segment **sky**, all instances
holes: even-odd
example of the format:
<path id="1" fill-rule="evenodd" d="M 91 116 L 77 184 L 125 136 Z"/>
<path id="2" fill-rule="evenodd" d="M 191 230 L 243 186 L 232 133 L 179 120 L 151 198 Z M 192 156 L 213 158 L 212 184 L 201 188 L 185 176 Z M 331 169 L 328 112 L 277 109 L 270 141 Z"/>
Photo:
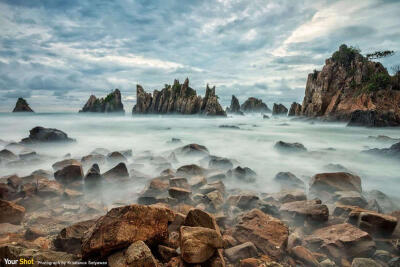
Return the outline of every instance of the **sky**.
<path id="1" fill-rule="evenodd" d="M 204 95 L 206 84 L 215 85 L 222 106 L 229 106 L 232 94 L 236 95 L 241 103 L 251 96 L 260 98 L 270 106 L 275 102 L 289 104 L 294 101 L 302 102 L 308 73 L 322 68 L 325 60 L 343 43 L 361 48 L 363 54 L 379 50 L 394 50 L 396 55 L 380 60 L 389 69 L 400 62 L 400 1 L 368 0 L 353 1 L 263 0 L 239 1 L 217 0 L 180 0 L 139 1 L 129 0 L 0 0 L 0 112 L 8 112 L 12 110 L 18 97 L 24 97 L 36 112 L 76 112 L 83 106 L 91 94 L 102 97 L 117 87 L 121 91 L 126 112 L 130 112 L 136 101 L 136 84 L 140 84 L 148 91 L 159 89 L 179 78 L 182 83 L 187 76 L 191 85 L 199 94 Z"/>

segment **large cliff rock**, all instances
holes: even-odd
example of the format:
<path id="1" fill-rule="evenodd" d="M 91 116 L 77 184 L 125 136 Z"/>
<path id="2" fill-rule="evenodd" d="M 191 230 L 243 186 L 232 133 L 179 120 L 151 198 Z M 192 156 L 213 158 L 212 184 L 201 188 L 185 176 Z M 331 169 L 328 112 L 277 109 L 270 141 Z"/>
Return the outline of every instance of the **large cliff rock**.
<path id="1" fill-rule="evenodd" d="M 325 65 L 321 71 L 316 71 L 308 75 L 307 83 L 301 113 L 306 116 L 313 117 L 323 117 L 331 119 L 349 121 L 355 111 L 357 116 L 353 116 L 353 125 L 365 125 L 366 116 L 359 116 L 359 111 L 375 111 L 376 115 L 367 117 L 373 120 L 385 121 L 382 123 L 376 123 L 373 121 L 368 121 L 367 126 L 396 126 L 400 125 L 400 91 L 393 90 L 392 79 L 381 63 L 371 61 L 361 55 L 358 50 L 343 44 L 332 56 L 326 60 Z M 359 124 L 355 121 L 360 118 Z M 384 116 L 383 120 L 380 116 Z"/>
<path id="2" fill-rule="evenodd" d="M 16 101 L 15 109 L 14 107 L 13 112 L 34 112 L 30 107 L 26 100 L 23 98 L 18 98 L 17 103 Z"/>
<path id="3" fill-rule="evenodd" d="M 120 89 L 115 89 L 114 91 L 110 93 L 104 98 L 98 98 L 96 97 L 97 96 L 91 95 L 88 100 L 84 106 L 79 112 L 98 112 L 102 113 L 121 112 L 125 112 L 123 106 L 121 99 L 121 94 L 119 90 Z"/>
<path id="4" fill-rule="evenodd" d="M 189 86 L 189 81 L 187 78 L 184 83 L 180 84 L 178 80 L 175 80 L 173 85 L 166 85 L 165 88 L 160 91 L 154 90 L 153 94 L 145 92 L 142 86 L 137 85 L 137 102 L 132 111 L 133 114 L 171 114 L 175 113 L 186 114 L 203 114 L 213 116 L 213 115 L 220 116 L 225 116 L 226 114 L 222 108 L 218 101 L 218 97 L 215 93 L 215 87 L 211 88 L 207 85 L 204 98 L 197 95 L 196 91 Z"/>
<path id="5" fill-rule="evenodd" d="M 263 103 L 261 99 L 253 98 L 255 97 L 249 97 L 241 106 L 241 110 L 245 112 L 271 112 L 271 111 L 265 103 Z"/>

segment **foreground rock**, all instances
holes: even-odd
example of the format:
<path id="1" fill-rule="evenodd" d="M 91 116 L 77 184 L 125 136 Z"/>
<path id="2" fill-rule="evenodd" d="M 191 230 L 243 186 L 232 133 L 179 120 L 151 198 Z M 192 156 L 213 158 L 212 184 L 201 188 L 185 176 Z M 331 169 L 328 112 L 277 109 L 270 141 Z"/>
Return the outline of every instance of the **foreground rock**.
<path id="1" fill-rule="evenodd" d="M 76 141 L 73 139 L 68 137 L 68 135 L 64 132 L 60 130 L 51 128 L 46 128 L 38 126 L 30 130 L 30 136 L 21 140 L 21 143 L 27 143 L 25 144 L 35 143 L 56 142 L 67 142 Z"/>
<path id="2" fill-rule="evenodd" d="M 120 89 L 115 89 L 114 91 L 108 94 L 105 98 L 100 98 L 99 100 L 96 96 L 92 95 L 91 95 L 88 100 L 84 106 L 79 112 L 98 112 L 103 113 L 120 112 L 125 113 L 121 99 L 121 94 L 119 90 Z"/>
<path id="3" fill-rule="evenodd" d="M 288 236 L 288 229 L 283 222 L 278 219 L 264 213 L 260 210 L 254 209 L 244 214 L 238 218 L 238 222 L 234 228 L 233 233 L 233 237 L 240 242 L 244 243 L 249 241 L 253 243 L 260 251 L 274 259 L 281 259 L 284 254 L 286 247 Z"/>
<path id="4" fill-rule="evenodd" d="M 105 216 L 101 217 L 85 236 L 82 242 L 82 256 L 87 259 L 103 258 L 115 250 L 124 248 L 137 241 L 144 241 L 147 245 L 152 246 L 164 241 L 168 238 L 168 224 L 174 220 L 174 213 L 170 210 L 162 207 L 154 206 L 131 205 L 115 208 L 109 211 Z"/>
<path id="5" fill-rule="evenodd" d="M 180 239 L 181 255 L 183 260 L 188 263 L 202 263 L 206 261 L 212 257 L 216 252 L 217 248 L 223 248 L 223 241 L 221 235 L 215 230 L 207 228 L 201 227 L 196 227 L 182 226 L 180 229 Z"/>
<path id="6" fill-rule="evenodd" d="M 249 97 L 241 106 L 241 111 L 246 112 L 271 112 L 271 111 L 265 103 L 260 99 L 255 98 L 253 97 Z"/>
<path id="7" fill-rule="evenodd" d="M 355 49 L 342 44 L 338 51 L 333 54 L 332 57 L 326 60 L 322 71 L 315 71 L 308 76 L 304 100 L 302 106 L 302 115 L 312 117 L 325 117 L 330 119 L 351 121 L 350 125 L 375 126 L 400 126 L 400 109 L 398 104 L 400 101 L 400 91 L 396 90 L 391 90 L 394 85 L 390 76 L 381 63 L 371 61 L 364 57 Z"/>
<path id="8" fill-rule="evenodd" d="M 278 104 L 274 103 L 272 113 L 274 115 L 286 115 L 288 111 L 288 109 L 282 104 Z"/>
<path id="9" fill-rule="evenodd" d="M 312 250 L 320 252 L 326 253 L 337 262 L 340 262 L 342 257 L 351 259 L 357 257 L 371 257 L 376 248 L 375 243 L 369 234 L 349 224 L 345 223 L 343 224 L 338 224 L 319 229 L 313 232 L 312 235 L 306 237 L 305 242 Z"/>
<path id="10" fill-rule="evenodd" d="M 117 252 L 113 254 L 108 257 L 108 265 L 111 267 L 122 267 L 126 266 L 126 267 L 130 266 L 135 267 L 133 266 L 148 267 L 155 267 L 159 266 L 156 261 L 149 248 L 143 241 L 137 241 L 132 243 L 128 248 L 122 251 Z"/>
<path id="11" fill-rule="evenodd" d="M 25 213 L 25 208 L 21 206 L 5 200 L 0 199 L 0 223 L 20 224 L 24 217 Z"/>
<path id="12" fill-rule="evenodd" d="M 205 95 L 205 97 L 198 96 L 195 90 L 189 87 L 189 81 L 187 78 L 184 83 L 180 84 L 178 80 L 175 80 L 173 85 L 168 85 L 160 91 L 154 90 L 153 94 L 145 92 L 141 85 L 137 85 L 137 104 L 133 107 L 132 114 L 171 114 L 175 113 L 186 114 L 203 114 L 213 116 L 226 116 L 225 112 L 219 104 L 217 95 L 215 93 L 215 87 L 211 88 L 207 85 Z"/>
<path id="13" fill-rule="evenodd" d="M 23 98 L 18 98 L 17 103 L 16 101 L 15 109 L 14 107 L 13 112 L 34 112 L 30 107 L 26 100 Z"/>

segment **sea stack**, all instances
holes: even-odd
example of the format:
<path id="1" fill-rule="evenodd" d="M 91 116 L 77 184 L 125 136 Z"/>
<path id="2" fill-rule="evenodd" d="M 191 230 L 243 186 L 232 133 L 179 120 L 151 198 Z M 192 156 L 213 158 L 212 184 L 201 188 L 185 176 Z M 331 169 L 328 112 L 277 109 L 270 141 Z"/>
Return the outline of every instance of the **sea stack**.
<path id="1" fill-rule="evenodd" d="M 26 100 L 23 98 L 18 98 L 17 103 L 16 101 L 15 109 L 14 107 L 13 112 L 34 112 L 30 107 Z"/>
<path id="2" fill-rule="evenodd" d="M 308 76 L 304 98 L 301 111 L 301 115 L 312 117 L 321 117 L 331 120 L 352 121 L 351 125 L 380 127 L 385 126 L 400 126 L 400 91 L 396 89 L 392 78 L 386 69 L 381 63 L 372 61 L 360 54 L 359 50 L 345 45 L 341 45 L 338 51 L 325 61 L 325 65 L 320 72 L 316 70 Z"/>
<path id="3" fill-rule="evenodd" d="M 198 95 L 194 89 L 190 87 L 188 78 L 187 77 L 184 83 L 180 84 L 178 80 L 174 80 L 173 86 L 166 84 L 164 88 L 160 91 L 158 90 L 154 90 L 153 94 L 145 92 L 145 91 L 141 85 L 137 85 L 137 102 L 132 111 L 132 114 L 203 114 L 209 116 L 226 116 L 225 112 L 222 108 L 218 101 L 218 97 L 215 93 L 215 86 L 211 88 L 207 85 L 204 98 Z"/>
<path id="4" fill-rule="evenodd" d="M 88 100 L 84 106 L 79 112 L 87 112 L 110 113 L 125 113 L 124 108 L 121 99 L 121 93 L 119 89 L 115 89 L 114 91 L 110 93 L 104 98 L 98 98 L 94 95 L 91 95 Z"/>
<path id="5" fill-rule="evenodd" d="M 271 112 L 271 111 L 265 103 L 260 99 L 253 97 L 249 97 L 241 106 L 241 111 L 246 112 Z"/>

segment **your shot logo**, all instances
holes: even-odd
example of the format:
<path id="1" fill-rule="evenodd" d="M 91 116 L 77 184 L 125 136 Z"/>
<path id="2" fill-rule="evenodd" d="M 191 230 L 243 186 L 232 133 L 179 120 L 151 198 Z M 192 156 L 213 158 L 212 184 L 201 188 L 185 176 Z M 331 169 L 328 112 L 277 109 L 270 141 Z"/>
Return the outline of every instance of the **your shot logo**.
<path id="1" fill-rule="evenodd" d="M 16 264 L 23 265 L 32 265 L 34 264 L 34 260 L 32 259 L 27 259 L 23 258 L 17 259 L 10 259 L 4 258 L 4 261 L 5 265 L 18 265 Z"/>

